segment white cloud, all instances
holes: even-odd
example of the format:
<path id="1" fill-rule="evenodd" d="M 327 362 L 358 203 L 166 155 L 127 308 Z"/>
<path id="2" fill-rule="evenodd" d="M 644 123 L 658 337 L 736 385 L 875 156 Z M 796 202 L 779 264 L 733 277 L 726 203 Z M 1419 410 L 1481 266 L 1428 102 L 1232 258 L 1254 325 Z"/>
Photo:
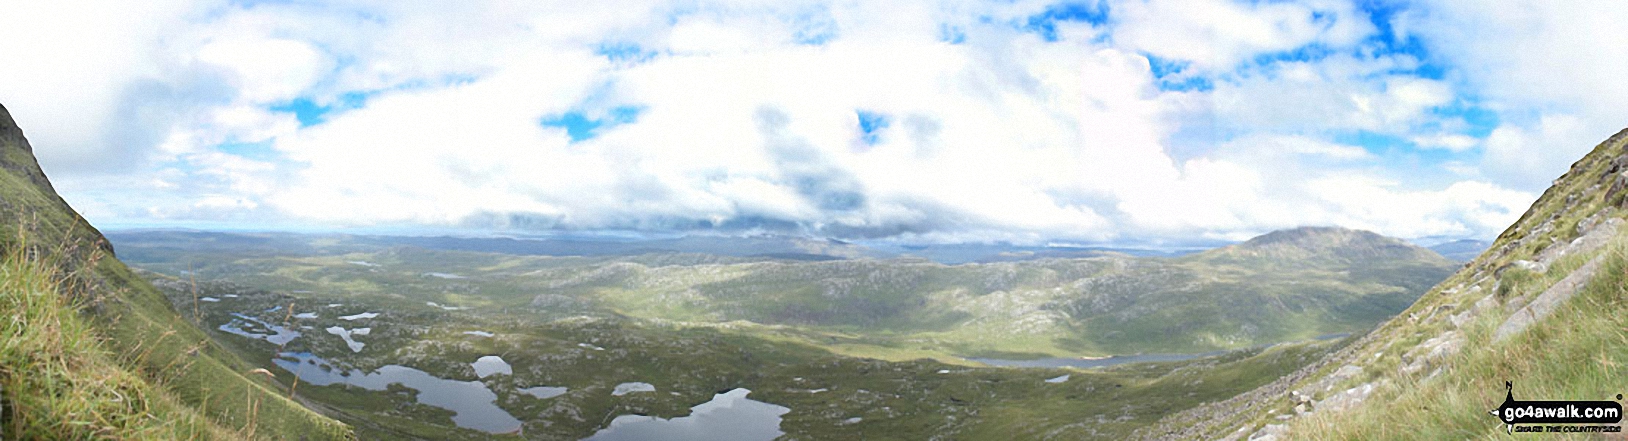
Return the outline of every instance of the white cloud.
<path id="1" fill-rule="evenodd" d="M 1411 133 L 1416 126 L 1439 118 L 1427 112 L 1432 108 L 1451 103 L 1455 97 L 1452 89 L 1446 82 L 1391 72 L 1415 66 L 1418 62 L 1408 55 L 1385 56 L 1368 59 L 1349 55 L 1335 55 L 1316 61 L 1285 62 L 1257 69 L 1246 69 L 1238 79 L 1217 83 L 1215 92 L 1216 110 L 1227 124 L 1250 130 L 1268 129 L 1300 133 L 1328 130 L 1362 130 L 1400 135 Z"/>
<path id="2" fill-rule="evenodd" d="M 1324 160 L 1347 161 L 1374 159 L 1374 155 L 1361 147 L 1336 143 L 1301 135 L 1252 135 L 1230 141 L 1220 149 L 1220 153 L 1232 157 L 1251 157 L 1252 161 L 1259 164 L 1267 164 L 1299 161 L 1303 159 L 1286 156 L 1293 155 L 1305 156 L 1312 160 Z"/>
<path id="3" fill-rule="evenodd" d="M 1479 181 L 1462 181 L 1438 191 L 1405 190 L 1395 182 L 1355 176 L 1336 176 L 1307 182 L 1307 188 L 1325 202 L 1324 212 L 1316 215 L 1348 227 L 1370 229 L 1402 237 L 1461 236 L 1496 234 L 1515 221 L 1535 196 Z"/>
<path id="4" fill-rule="evenodd" d="M 1340 47 L 1351 45 L 1374 31 L 1373 26 L 1349 2 L 1321 1 L 1298 3 L 1276 2 L 1237 2 L 1229 0 L 1183 0 L 1167 1 L 1125 0 L 1112 2 L 1110 7 L 1116 23 L 1115 38 L 1129 48 L 1151 53 L 1160 57 L 1191 62 L 1197 68 L 1208 70 L 1228 70 L 1261 54 L 1289 51 L 1314 43 Z"/>
<path id="5" fill-rule="evenodd" d="M 1500 125 L 1487 139 L 1482 171 L 1520 189 L 1539 192 L 1591 147 L 1628 124 L 1628 85 L 1620 76 L 1628 70 L 1628 59 L 1617 55 L 1628 49 L 1628 33 L 1622 32 L 1621 24 L 1628 21 L 1628 8 L 1611 1 L 1556 2 L 1435 0 L 1420 3 L 1417 11 L 1407 16 L 1409 31 L 1424 40 L 1435 53 L 1451 66 L 1464 85 L 1499 112 Z"/>
<path id="6" fill-rule="evenodd" d="M 228 39 L 212 41 L 197 50 L 197 57 L 199 61 L 227 69 L 232 79 L 232 87 L 236 89 L 241 99 L 252 103 L 269 104 L 292 100 L 316 83 L 320 77 L 332 68 L 332 62 L 326 55 L 304 42 L 286 39 L 271 38 L 267 39 Z"/>
<path id="7" fill-rule="evenodd" d="M 1436 134 L 1416 136 L 1411 139 L 1415 144 L 1421 147 L 1443 149 L 1455 152 L 1461 152 L 1477 146 L 1482 142 L 1479 139 L 1466 135 L 1451 133 L 1438 133 Z"/>
<path id="8" fill-rule="evenodd" d="M 196 12 L 210 7 L 202 2 L 163 0 L 137 3 L 8 2 L 0 6 L 0 57 L 6 64 L 4 76 L 0 78 L 0 97 L 35 145 L 46 145 L 37 153 L 47 171 L 130 171 L 132 166 L 142 162 L 147 142 L 166 129 L 170 119 L 142 101 L 166 90 L 166 85 L 154 81 L 163 61 L 155 59 L 160 35 L 182 26 Z"/>
<path id="9" fill-rule="evenodd" d="M 1364 13 L 1347 2 L 1128 1 L 1111 3 L 1109 26 L 1059 22 L 1054 43 L 1017 27 L 1051 6 L 1043 2 L 914 1 L 864 5 L 766 1 L 712 3 L 588 2 L 524 4 L 353 2 L 334 4 L 180 4 L 145 13 L 164 30 L 117 24 L 72 46 L 43 50 L 0 42 L 0 54 L 47 64 L 37 73 L 0 72 L 0 98 L 18 114 L 69 200 L 83 200 L 94 220 L 225 219 L 337 225 L 412 224 L 566 228 L 787 230 L 843 236 L 885 236 L 927 240 L 1098 240 L 1243 236 L 1303 224 L 1340 224 L 1400 235 L 1491 235 L 1533 196 L 1505 188 L 1528 179 L 1514 164 L 1541 143 L 1590 135 L 1585 117 L 1510 125 L 1479 141 L 1432 111 L 1459 101 L 1473 81 L 1422 78 L 1408 72 L 1421 62 L 1410 55 L 1373 55 L 1362 46 L 1376 32 Z M 1353 131 L 1377 132 L 1459 155 L 1486 146 L 1481 168 L 1417 177 L 1393 169 L 1411 152 L 1376 152 L 1333 138 Z M 566 130 L 539 124 L 544 118 L 577 111 L 589 119 L 608 118 L 616 108 L 639 108 L 635 122 L 598 127 L 594 138 L 574 143 Z M 1212 79 L 1214 89 L 1161 91 L 1144 54 L 1192 62 L 1191 75 Z M 319 124 L 303 128 L 291 113 L 271 108 L 297 98 L 336 108 Z M 1251 59 L 1315 44 L 1332 55 L 1256 65 Z M 881 115 L 887 123 L 868 142 L 859 124 L 859 111 Z M 110 136 L 127 141 L 131 160 L 100 157 Z M 1438 38 L 1430 21 L 1408 14 L 1406 32 Z M 52 74 L 101 68 L 95 76 L 67 77 L 94 86 L 80 89 Z M 45 14 L 0 5 L 0 17 Z M 126 169 L 104 178 L 78 169 Z M 116 55 L 86 48 L 104 42 L 120 49 Z M 961 36 L 961 45 L 940 41 L 947 29 Z M 118 130 L 130 126 L 146 128 L 135 138 Z M 606 58 L 603 48 L 634 54 Z M 62 53 L 72 62 L 49 66 Z"/>
<path id="10" fill-rule="evenodd" d="M 1506 124 L 1497 128 L 1487 137 L 1484 156 L 1481 166 L 1484 172 L 1505 178 L 1508 182 L 1521 188 L 1545 188 L 1574 162 L 1604 139 L 1588 130 L 1584 120 L 1572 115 L 1560 114 L 1543 116 L 1533 127 L 1526 127 L 1516 124 Z"/>

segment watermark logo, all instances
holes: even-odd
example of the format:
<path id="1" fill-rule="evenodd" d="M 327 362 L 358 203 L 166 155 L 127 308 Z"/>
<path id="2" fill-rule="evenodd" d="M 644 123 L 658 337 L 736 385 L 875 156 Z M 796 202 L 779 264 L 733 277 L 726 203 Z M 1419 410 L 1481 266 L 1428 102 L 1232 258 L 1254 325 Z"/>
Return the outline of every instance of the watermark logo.
<path id="1" fill-rule="evenodd" d="M 1601 433 L 1616 433 L 1621 431 L 1621 426 L 1605 425 L 1620 423 L 1622 416 L 1622 405 L 1616 401 L 1566 401 L 1554 400 L 1520 401 L 1514 399 L 1512 382 L 1506 381 L 1506 400 L 1497 408 L 1488 412 L 1498 418 L 1506 425 L 1506 433 L 1523 432 L 1580 433 L 1586 432 Z M 1579 424 L 1584 426 L 1563 426 L 1563 424 Z M 1616 397 L 1619 402 L 1624 397 L 1619 393 Z"/>

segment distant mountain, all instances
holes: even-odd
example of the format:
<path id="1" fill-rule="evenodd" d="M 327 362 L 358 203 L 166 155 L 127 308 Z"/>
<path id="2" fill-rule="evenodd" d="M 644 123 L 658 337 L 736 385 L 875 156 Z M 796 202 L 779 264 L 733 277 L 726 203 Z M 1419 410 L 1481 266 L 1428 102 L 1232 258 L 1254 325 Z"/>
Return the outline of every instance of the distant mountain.
<path id="1" fill-rule="evenodd" d="M 1429 248 L 1447 258 L 1455 261 L 1464 262 L 1470 261 L 1474 259 L 1490 247 L 1492 243 L 1487 241 L 1467 239 L 1463 239 L 1430 246 Z"/>
<path id="2" fill-rule="evenodd" d="M 627 257 L 645 254 L 684 253 L 734 257 L 797 260 L 836 260 L 840 259 L 917 257 L 943 264 L 1009 262 L 1057 258 L 1078 258 L 1117 255 L 1152 257 L 1174 257 L 1197 251 L 1188 249 L 1158 250 L 1131 248 L 1068 246 L 1027 246 L 998 243 L 927 244 L 857 243 L 833 239 L 816 239 L 787 236 L 689 236 L 674 238 L 640 239 L 582 236 L 562 238 L 548 237 L 486 237 L 319 234 L 314 235 L 273 232 L 226 232 L 148 229 L 111 231 L 106 234 L 112 242 L 136 250 L 127 257 L 141 261 L 164 260 L 168 258 L 152 254 L 185 254 L 201 252 L 230 252 L 237 255 L 324 254 L 379 251 L 391 247 L 412 246 L 435 250 L 485 252 L 519 255 L 573 257 Z"/>
<path id="3" fill-rule="evenodd" d="M 1432 288 L 1409 307 L 1345 347 L 1295 373 L 1228 400 L 1207 404 L 1167 417 L 1139 434 L 1148 439 L 1357 439 L 1380 438 L 1441 439 L 1502 438 L 1517 428 L 1540 428 L 1534 425 L 1510 425 L 1486 412 L 1512 395 L 1524 400 L 1620 400 L 1628 384 L 1622 368 L 1628 364 L 1628 296 L 1622 295 L 1628 282 L 1628 238 L 1624 233 L 1628 201 L 1628 129 L 1605 140 L 1576 162 L 1492 243 L 1461 240 L 1432 247 L 1445 255 L 1468 260 L 1457 272 Z"/>
<path id="4" fill-rule="evenodd" d="M 1008 262 L 1058 258 L 1081 258 L 1119 255 L 1145 257 L 1174 257 L 1197 251 L 1190 249 L 1158 250 L 1123 247 L 1052 246 L 1027 246 L 1002 243 L 960 243 L 954 244 L 875 245 L 871 248 L 895 256 L 914 256 L 945 264 Z"/>
<path id="5" fill-rule="evenodd" d="M 1301 227 L 1292 229 L 1275 231 L 1251 239 L 1245 242 L 1201 253 L 1197 257 L 1202 260 L 1231 261 L 1254 261 L 1298 265 L 1358 264 L 1391 260 L 1408 261 L 1439 261 L 1443 257 L 1428 249 L 1416 246 L 1399 239 L 1383 236 L 1373 232 L 1335 227 Z"/>

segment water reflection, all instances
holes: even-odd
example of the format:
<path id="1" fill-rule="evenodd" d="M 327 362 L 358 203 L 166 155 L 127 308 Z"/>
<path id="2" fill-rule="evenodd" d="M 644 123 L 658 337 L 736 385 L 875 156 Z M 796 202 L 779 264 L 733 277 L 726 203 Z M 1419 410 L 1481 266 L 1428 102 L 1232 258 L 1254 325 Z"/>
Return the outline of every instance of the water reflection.
<path id="1" fill-rule="evenodd" d="M 347 316 L 340 316 L 339 319 L 349 321 L 353 321 L 359 319 L 370 319 L 379 316 L 379 314 L 374 312 L 366 312 Z"/>
<path id="2" fill-rule="evenodd" d="M 1198 358 L 1218 356 L 1230 352 L 1225 350 L 1193 354 L 1157 354 L 1117 355 L 1099 358 L 1047 358 L 1027 360 L 1020 360 L 968 357 L 964 359 L 998 367 L 1023 367 L 1056 368 L 1068 367 L 1083 368 L 1103 367 L 1131 363 L 1183 361 Z M 1320 341 L 1350 337 L 1351 333 L 1333 333 L 1316 336 L 1312 339 Z M 1276 345 L 1262 345 L 1255 348 L 1266 348 Z"/>
<path id="3" fill-rule="evenodd" d="M 725 440 L 772 440 L 784 434 L 779 428 L 783 415 L 791 410 L 786 407 L 745 398 L 751 391 L 743 388 L 737 388 L 714 396 L 712 400 L 693 407 L 690 416 L 667 419 L 650 416 L 624 415 L 616 417 L 607 428 L 586 439 L 592 441 L 647 440 L 682 441 Z"/>
<path id="4" fill-rule="evenodd" d="M 653 392 L 657 389 L 651 384 L 642 382 L 629 382 L 619 384 L 615 387 L 612 393 L 613 396 L 621 396 L 629 393 L 642 392 Z"/>
<path id="5" fill-rule="evenodd" d="M 520 429 L 521 421 L 495 405 L 497 395 L 479 381 L 458 381 L 439 378 L 417 369 L 396 365 L 387 365 L 369 374 L 357 369 L 342 371 L 320 358 L 308 353 L 282 353 L 273 362 L 283 369 L 293 373 L 304 383 L 320 386 L 335 384 L 345 384 L 373 391 L 383 391 L 392 383 L 419 391 L 416 395 L 419 403 L 449 410 L 456 414 L 451 418 L 457 426 L 493 433 L 510 433 Z"/>
<path id="6" fill-rule="evenodd" d="M 534 396 L 535 398 L 544 399 L 555 397 L 563 394 L 567 392 L 569 388 L 563 387 L 552 387 L 541 386 L 537 387 L 517 389 L 519 392 Z"/>
<path id="7" fill-rule="evenodd" d="M 233 334 L 255 339 L 261 339 L 280 346 L 286 344 L 301 335 L 300 332 L 276 325 L 272 325 L 261 320 L 239 313 L 233 313 L 234 319 L 229 322 L 218 327 L 219 330 Z M 267 333 L 262 330 L 268 330 L 273 333 Z"/>
<path id="8" fill-rule="evenodd" d="M 1086 368 L 1103 367 L 1129 363 L 1182 361 L 1197 358 L 1226 354 L 1226 350 L 1199 354 L 1148 354 L 1121 356 L 1113 356 L 1101 358 L 1047 358 L 1028 360 L 1018 360 L 983 358 L 966 358 L 967 360 L 979 362 L 990 366 L 1011 367 L 1058 368 L 1065 367 Z"/>
<path id="9" fill-rule="evenodd" d="M 512 368 L 499 356 L 482 356 L 471 364 L 479 378 L 485 378 L 491 375 L 497 374 L 512 375 Z"/>
<path id="10" fill-rule="evenodd" d="M 339 326 L 333 326 L 325 329 L 328 333 L 342 337 L 350 349 L 354 352 L 359 352 L 366 344 L 353 340 L 352 335 L 364 336 L 370 334 L 371 328 L 358 328 L 351 331 Z"/>

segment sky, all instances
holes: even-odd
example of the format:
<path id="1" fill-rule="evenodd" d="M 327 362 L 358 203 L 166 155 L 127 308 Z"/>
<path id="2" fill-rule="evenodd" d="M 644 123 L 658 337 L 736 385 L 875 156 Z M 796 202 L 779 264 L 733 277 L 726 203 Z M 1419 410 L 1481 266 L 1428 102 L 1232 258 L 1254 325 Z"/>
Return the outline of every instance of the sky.
<path id="1" fill-rule="evenodd" d="M 879 2 L 715 1 L 479 2 L 158 0 L 147 2 L 0 1 L 0 101 L 13 113 L 59 193 L 98 227 L 337 230 L 386 228 L 470 231 L 784 235 L 897 242 L 1158 243 L 1229 240 L 1300 225 L 1337 225 L 1406 238 L 1491 238 L 1508 226 L 1575 160 L 1628 123 L 1628 32 L 1628 10 L 1616 2 L 1107 0 L 1082 2 L 921 0 Z"/>

